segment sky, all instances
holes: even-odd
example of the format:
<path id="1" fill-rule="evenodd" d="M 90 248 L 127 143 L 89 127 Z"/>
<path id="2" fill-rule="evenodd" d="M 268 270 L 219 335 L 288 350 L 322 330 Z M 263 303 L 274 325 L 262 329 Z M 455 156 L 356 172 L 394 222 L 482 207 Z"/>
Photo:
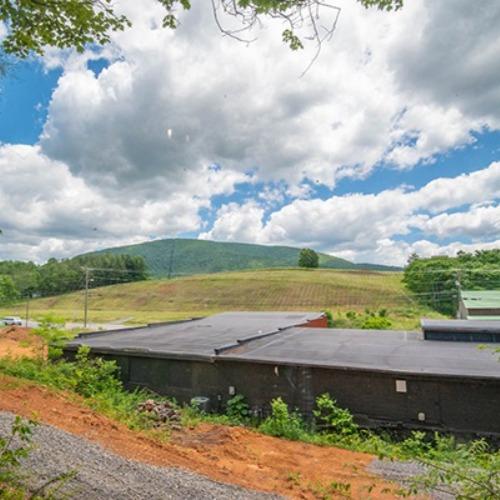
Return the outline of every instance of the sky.
<path id="1" fill-rule="evenodd" d="M 195 2 L 192 11 L 180 14 L 180 26 L 174 31 L 161 28 L 162 8 L 156 0 L 122 0 L 118 7 L 134 23 L 131 29 L 113 35 L 110 46 L 90 48 L 83 53 L 49 49 L 44 57 L 14 63 L 0 82 L 0 255 L 0 259 L 44 261 L 51 257 L 64 258 L 91 250 L 163 238 L 178 237 L 309 247 L 358 262 L 403 265 L 412 253 L 426 256 L 500 247 L 500 1 L 439 0 L 411 0 L 398 12 L 368 11 L 352 0 L 334 2 L 342 8 L 336 31 L 309 70 L 302 76 L 316 50 L 304 26 L 305 50 L 293 52 L 281 42 L 282 24 L 268 21 L 250 34 L 257 40 L 249 45 L 221 35 L 214 22 L 209 2 Z"/>

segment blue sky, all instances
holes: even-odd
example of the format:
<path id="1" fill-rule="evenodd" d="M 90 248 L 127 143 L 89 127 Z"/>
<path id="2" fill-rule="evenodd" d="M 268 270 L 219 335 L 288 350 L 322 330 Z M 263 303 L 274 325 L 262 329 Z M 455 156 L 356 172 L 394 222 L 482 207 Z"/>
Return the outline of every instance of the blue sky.
<path id="1" fill-rule="evenodd" d="M 94 48 L 80 54 L 52 51 L 45 58 L 15 63 L 0 83 L 0 226 L 4 230 L 0 257 L 43 260 L 52 256 L 65 257 L 91 249 L 165 237 L 188 237 L 313 247 L 349 259 L 401 265 L 413 251 L 425 255 L 497 247 L 500 240 L 500 98 L 499 65 L 494 47 L 500 45 L 493 20 L 500 19 L 500 8 L 495 2 L 471 15 L 465 1 L 435 3 L 419 0 L 396 15 L 367 11 L 346 1 L 337 34 L 305 77 L 299 77 L 309 52 L 296 56 L 280 44 L 278 27 L 270 26 L 250 48 L 222 38 L 210 21 L 210 12 L 199 5 L 176 33 L 156 29 L 143 12 L 149 6 L 152 18 L 159 15 L 150 0 L 126 1 L 123 10 L 133 21 L 133 28 L 113 37 L 112 44 L 103 50 Z M 189 30 L 189 20 L 207 19 L 202 30 Z M 405 24 L 419 31 L 419 36 L 408 36 Z M 481 43 L 464 43 L 481 33 Z M 427 20 L 414 27 L 414 17 Z M 452 28 L 462 22 L 462 32 Z M 458 49 L 462 60 L 454 60 Z"/>

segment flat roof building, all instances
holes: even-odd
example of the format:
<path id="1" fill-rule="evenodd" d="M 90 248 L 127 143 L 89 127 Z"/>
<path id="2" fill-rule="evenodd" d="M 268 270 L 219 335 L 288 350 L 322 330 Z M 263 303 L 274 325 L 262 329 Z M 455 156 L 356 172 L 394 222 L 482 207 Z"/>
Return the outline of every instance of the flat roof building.
<path id="1" fill-rule="evenodd" d="M 128 388 L 147 387 L 156 392 L 188 403 L 193 396 L 209 396 L 213 409 L 220 410 L 228 399 L 238 392 L 246 397 L 254 413 L 265 415 L 273 398 L 280 396 L 290 405 L 306 415 L 311 415 L 316 397 L 327 392 L 342 406 L 349 409 L 362 425 L 445 430 L 500 436 L 500 365 L 492 351 L 478 349 L 478 343 L 443 340 L 427 341 L 421 332 L 404 331 L 329 329 L 322 313 L 254 313 L 240 312 L 222 314 L 197 320 L 100 333 L 82 334 L 66 346 L 65 354 L 70 359 L 80 345 L 89 345 L 92 353 L 116 361 L 121 369 L 121 377 Z M 500 322 L 483 326 L 497 331 Z M 460 330 L 461 326 L 452 321 L 448 328 Z"/>
<path id="2" fill-rule="evenodd" d="M 457 316 L 461 319 L 483 319 L 500 320 L 500 290 L 492 290 L 470 291 L 462 290 L 460 293 L 458 312 Z"/>

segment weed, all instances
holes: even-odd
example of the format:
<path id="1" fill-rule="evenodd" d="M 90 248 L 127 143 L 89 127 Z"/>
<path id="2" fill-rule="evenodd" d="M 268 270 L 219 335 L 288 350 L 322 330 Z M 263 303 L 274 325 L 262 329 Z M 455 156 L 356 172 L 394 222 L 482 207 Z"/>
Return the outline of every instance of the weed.
<path id="1" fill-rule="evenodd" d="M 242 423 L 248 420 L 250 416 L 250 412 L 249 407 L 244 396 L 240 394 L 237 394 L 227 401 L 226 406 L 226 416 L 233 421 L 237 423 Z"/>
<path id="2" fill-rule="evenodd" d="M 325 310 L 324 313 L 327 320 L 327 327 L 330 328 L 334 328 L 334 324 L 333 313 L 329 310 Z"/>
<path id="3" fill-rule="evenodd" d="M 264 420 L 259 426 L 259 430 L 266 434 L 279 437 L 283 437 L 292 440 L 299 440 L 305 437 L 305 426 L 299 414 L 295 412 L 289 412 L 287 405 L 280 396 L 271 402 L 271 415 Z"/>
<path id="4" fill-rule="evenodd" d="M 292 471 L 287 474 L 286 480 L 294 486 L 300 486 L 301 480 L 301 473 L 298 471 Z"/>
<path id="5" fill-rule="evenodd" d="M 17 470 L 20 465 L 21 459 L 27 457 L 29 453 L 31 437 L 35 423 L 31 421 L 26 421 L 16 416 L 11 428 L 10 435 L 3 437 L 0 434 L 0 498 L 3 497 L 3 490 L 2 484 L 7 484 L 16 487 L 19 480 L 19 475 Z M 16 438 L 20 441 L 20 445 L 14 446 Z"/>
<path id="6" fill-rule="evenodd" d="M 316 403 L 317 409 L 312 412 L 316 420 L 316 427 L 323 432 L 331 432 L 342 435 L 340 436 L 352 435 L 358 432 L 359 428 L 354 422 L 354 420 L 350 412 L 337 406 L 336 401 L 332 399 L 329 395 L 325 393 L 316 399 Z"/>
<path id="7" fill-rule="evenodd" d="M 47 386 L 62 390 L 71 391 L 83 397 L 86 404 L 91 408 L 104 413 L 123 422 L 130 427 L 149 429 L 151 425 L 148 419 L 137 411 L 137 405 L 149 397 L 149 393 L 143 390 L 130 392 L 125 391 L 118 377 L 118 368 L 114 362 L 106 361 L 99 358 L 89 358 L 88 348 L 83 348 L 78 352 L 75 362 L 69 362 L 62 360 L 51 362 L 39 358 L 35 359 L 23 358 L 14 360 L 7 358 L 0 358 L 0 371 L 11 376 L 32 380 Z"/>
<path id="8" fill-rule="evenodd" d="M 69 480 L 75 476 L 77 471 L 72 470 L 47 479 L 35 491 L 29 491 L 23 484 L 23 477 L 19 469 L 22 459 L 28 457 L 31 450 L 31 443 L 33 430 L 36 424 L 33 420 L 25 420 L 18 416 L 16 416 L 11 427 L 10 435 L 6 437 L 0 436 L 0 498 L 8 500 L 19 500 L 27 498 L 35 500 L 43 498 L 54 498 L 55 493 Z M 17 440 L 21 444 L 13 444 Z"/>
<path id="9" fill-rule="evenodd" d="M 309 483 L 308 488 L 315 498 L 322 500 L 328 500 L 332 499 L 334 495 L 336 496 L 341 496 L 345 498 L 351 498 L 351 487 L 350 483 L 345 483 L 341 481 L 332 481 L 328 484 L 324 484 L 318 481 L 314 483 Z"/>
<path id="10" fill-rule="evenodd" d="M 33 330 L 33 333 L 44 340 L 44 348 L 40 355 L 42 358 L 47 348 L 47 354 L 49 359 L 56 359 L 61 357 L 63 352 L 63 347 L 66 342 L 74 336 L 63 329 L 64 321 L 52 314 L 47 314 L 42 317 L 38 327 Z"/>
<path id="11" fill-rule="evenodd" d="M 333 481 L 329 484 L 329 488 L 332 492 L 336 493 L 341 494 L 341 495 L 350 497 L 351 488 L 351 484 L 339 481 Z"/>

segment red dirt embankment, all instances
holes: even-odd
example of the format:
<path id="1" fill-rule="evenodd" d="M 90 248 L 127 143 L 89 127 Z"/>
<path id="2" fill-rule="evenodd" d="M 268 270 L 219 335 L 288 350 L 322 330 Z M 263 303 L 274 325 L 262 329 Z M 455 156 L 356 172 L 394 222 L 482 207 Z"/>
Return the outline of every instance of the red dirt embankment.
<path id="1" fill-rule="evenodd" d="M 15 358 L 20 357 L 31 357 L 42 354 L 44 351 L 44 346 L 43 341 L 32 333 L 30 328 L 25 328 L 18 326 L 8 326 L 6 327 L 0 328 L 0 357 L 10 356 Z"/>
<path id="2" fill-rule="evenodd" d="M 369 455 L 330 447 L 322 447 L 269 437 L 244 428 L 202 424 L 192 429 L 184 429 L 174 432 L 170 442 L 160 442 L 149 436 L 126 427 L 85 407 L 79 398 L 50 390 L 31 383 L 0 375 L 0 409 L 38 420 L 100 444 L 105 448 L 121 456 L 159 466 L 177 466 L 195 471 L 213 479 L 246 487 L 280 494 L 294 498 L 341 498 L 368 499 L 395 498 L 397 487 L 367 472 L 366 467 L 374 457 Z M 342 485 L 349 485 L 349 493 L 341 493 Z"/>

